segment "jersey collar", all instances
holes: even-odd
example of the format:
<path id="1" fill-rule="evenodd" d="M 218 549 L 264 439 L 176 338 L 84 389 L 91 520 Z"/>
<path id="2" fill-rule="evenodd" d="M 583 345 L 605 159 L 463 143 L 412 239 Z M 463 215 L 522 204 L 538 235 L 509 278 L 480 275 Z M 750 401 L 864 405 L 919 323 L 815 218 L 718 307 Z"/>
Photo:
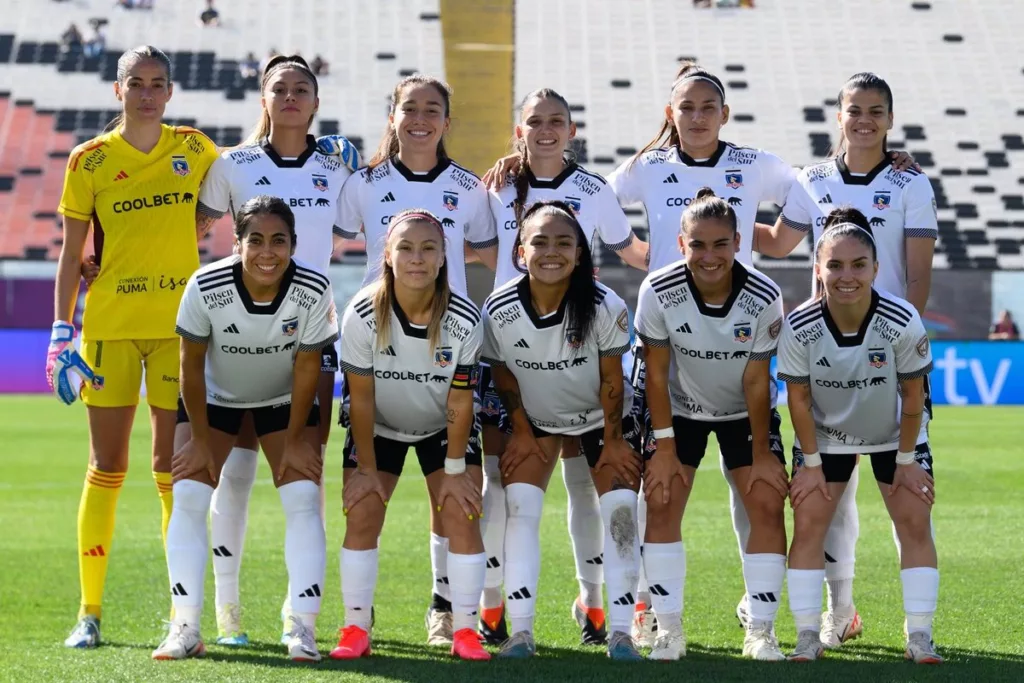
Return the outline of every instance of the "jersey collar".
<path id="1" fill-rule="evenodd" d="M 891 164 L 889 159 L 885 158 L 875 167 L 865 175 L 861 176 L 855 175 L 850 172 L 845 162 L 845 155 L 841 155 L 835 158 L 836 166 L 845 184 L 850 185 L 858 185 L 863 186 L 870 185 L 877 176 L 879 174 L 887 169 Z"/>
<path id="2" fill-rule="evenodd" d="M 398 156 L 394 155 L 390 160 L 394 168 L 409 182 L 416 182 L 433 183 L 451 164 L 450 159 L 440 159 L 435 167 L 425 174 L 417 174 L 413 172 L 399 160 Z"/>
<path id="3" fill-rule="evenodd" d="M 241 257 L 232 267 L 233 278 L 236 290 L 247 312 L 253 315 L 275 315 L 288 292 L 296 269 L 295 260 L 291 261 L 283 276 L 278 293 L 269 305 L 257 305 L 253 301 L 243 282 Z"/>
<path id="4" fill-rule="evenodd" d="M 268 137 L 261 138 L 260 145 L 265 153 L 275 164 L 278 168 L 302 168 L 316 150 L 316 139 L 311 135 L 306 135 L 306 149 L 297 159 L 287 160 L 283 159 L 271 145 Z"/>
<path id="5" fill-rule="evenodd" d="M 874 317 L 879 300 L 879 294 L 872 288 L 871 301 L 870 306 L 860 327 L 856 335 L 848 337 L 843 335 L 834 321 L 823 297 L 821 301 L 821 308 L 826 327 L 829 331 L 838 347 L 854 347 L 862 345 L 868 329 Z"/>
<path id="6" fill-rule="evenodd" d="M 555 313 L 547 317 L 542 318 L 533 307 L 532 302 L 529 285 L 529 275 L 524 275 L 516 285 L 520 301 L 522 306 L 536 329 L 543 329 L 560 326 L 563 322 L 567 306 L 567 295 L 563 299 Z"/>
<path id="7" fill-rule="evenodd" d="M 558 189 L 565 180 L 575 173 L 578 168 L 577 163 L 569 163 L 557 176 L 550 180 L 539 180 L 528 166 L 525 172 L 529 182 L 529 187 L 537 189 Z"/>
<path id="8" fill-rule="evenodd" d="M 404 335 L 411 338 L 424 339 L 428 339 L 428 332 L 426 328 L 413 326 L 402 308 L 392 293 L 391 301 L 392 305 L 392 309 L 398 319 Z"/>
<path id="9" fill-rule="evenodd" d="M 707 159 L 703 161 L 696 161 L 689 155 L 683 152 L 679 146 L 674 148 L 676 152 L 680 162 L 688 166 L 695 167 L 715 167 L 726 150 L 727 146 L 726 142 L 720 140 L 716 151 Z"/>
<path id="10" fill-rule="evenodd" d="M 693 277 L 688 266 L 683 266 L 687 273 L 686 281 L 687 285 L 700 313 L 704 316 L 714 318 L 724 318 L 728 316 L 748 277 L 746 269 L 738 261 L 734 261 L 732 269 L 732 288 L 729 296 L 723 305 L 719 308 L 709 307 L 704 301 L 694 282 Z"/>

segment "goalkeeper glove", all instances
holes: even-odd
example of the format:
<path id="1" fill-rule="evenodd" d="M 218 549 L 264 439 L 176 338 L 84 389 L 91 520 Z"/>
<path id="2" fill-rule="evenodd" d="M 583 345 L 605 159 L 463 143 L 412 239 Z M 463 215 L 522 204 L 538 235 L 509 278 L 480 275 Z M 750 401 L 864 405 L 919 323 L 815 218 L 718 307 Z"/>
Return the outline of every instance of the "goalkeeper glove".
<path id="1" fill-rule="evenodd" d="M 359 169 L 359 152 L 351 142 L 343 136 L 339 135 L 326 135 L 317 139 L 316 150 L 320 153 L 329 156 L 334 156 L 339 158 L 340 162 L 349 168 L 353 173 Z"/>
<path id="2" fill-rule="evenodd" d="M 82 383 L 87 381 L 95 389 L 101 389 L 103 385 L 103 378 L 95 373 L 74 347 L 75 327 L 69 323 L 57 320 L 52 326 L 51 337 L 47 355 L 46 374 L 48 384 L 58 400 L 67 405 L 71 405 L 78 397 Z"/>

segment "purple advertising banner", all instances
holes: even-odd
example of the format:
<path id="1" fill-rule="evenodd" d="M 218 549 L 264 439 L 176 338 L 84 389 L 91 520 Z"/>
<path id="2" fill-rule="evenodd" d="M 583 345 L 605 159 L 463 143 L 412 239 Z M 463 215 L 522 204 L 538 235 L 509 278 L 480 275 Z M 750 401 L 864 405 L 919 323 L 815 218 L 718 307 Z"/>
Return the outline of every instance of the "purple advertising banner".
<path id="1" fill-rule="evenodd" d="M 0 393 L 45 393 L 49 391 L 45 376 L 45 366 L 47 349 L 49 342 L 49 329 L 42 330 L 0 330 Z"/>
<path id="2" fill-rule="evenodd" d="M 53 321 L 53 306 L 54 284 L 52 279 L 16 279 L 0 278 L 0 328 L 12 329 L 25 329 L 42 328 L 49 329 Z"/>

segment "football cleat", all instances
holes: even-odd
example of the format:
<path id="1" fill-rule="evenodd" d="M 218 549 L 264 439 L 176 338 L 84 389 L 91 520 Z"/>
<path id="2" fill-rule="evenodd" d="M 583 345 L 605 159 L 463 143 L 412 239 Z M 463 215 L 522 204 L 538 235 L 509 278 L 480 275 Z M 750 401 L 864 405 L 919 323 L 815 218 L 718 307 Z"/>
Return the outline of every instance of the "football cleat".
<path id="1" fill-rule="evenodd" d="M 452 639 L 451 654 L 460 659 L 470 661 L 486 661 L 491 659 L 491 654 L 484 650 L 479 637 L 475 630 L 471 628 L 463 628 L 453 634 Z"/>
<path id="2" fill-rule="evenodd" d="M 92 614 L 87 614 L 80 618 L 73 630 L 64 642 L 65 647 L 73 648 L 88 649 L 95 648 L 101 644 L 100 627 L 100 620 Z"/>
<path id="3" fill-rule="evenodd" d="M 631 633 L 633 639 L 637 647 L 642 647 L 651 648 L 654 646 L 658 630 L 657 619 L 653 611 L 643 602 L 637 603 L 632 622 Z"/>
<path id="4" fill-rule="evenodd" d="M 217 608 L 218 637 L 215 642 L 219 645 L 230 647 L 243 647 L 249 645 L 249 640 L 246 633 L 242 632 L 240 621 L 240 606 L 236 604 L 225 604 Z"/>
<path id="5" fill-rule="evenodd" d="M 206 651 L 198 629 L 183 622 L 175 621 L 171 623 L 168 635 L 152 654 L 153 660 L 178 660 L 195 657 L 201 657 L 205 655 Z"/>
<path id="6" fill-rule="evenodd" d="M 503 643 L 497 656 L 506 659 L 526 659 L 536 655 L 536 646 L 532 633 L 525 631 L 521 631 L 514 634 Z"/>
<path id="7" fill-rule="evenodd" d="M 748 628 L 750 621 L 749 600 L 749 596 L 745 593 L 736 607 L 736 616 L 739 622 L 740 627 L 746 630 Z"/>
<path id="8" fill-rule="evenodd" d="M 280 612 L 280 616 L 282 623 L 282 631 L 280 639 L 280 644 L 284 645 L 288 645 L 289 641 L 291 628 L 290 625 L 291 610 L 290 593 L 286 597 Z"/>
<path id="9" fill-rule="evenodd" d="M 905 653 L 905 658 L 919 664 L 941 664 L 944 660 L 935 650 L 934 643 L 929 635 L 923 632 L 914 632 L 908 636 Z"/>
<path id="10" fill-rule="evenodd" d="M 822 657 L 826 648 L 822 645 L 818 632 L 807 630 L 799 633 L 797 643 L 792 654 L 788 658 L 789 661 L 804 662 L 814 661 Z"/>
<path id="11" fill-rule="evenodd" d="M 780 647 L 774 632 L 773 625 L 769 623 L 761 625 L 753 625 L 748 627 L 745 635 L 742 656 L 761 661 L 784 661 L 786 657 Z"/>
<path id="12" fill-rule="evenodd" d="M 679 631 L 672 631 L 660 630 L 658 633 L 648 659 L 658 661 L 675 661 L 686 655 L 686 640 L 685 633 L 680 623 Z"/>
<path id="13" fill-rule="evenodd" d="M 820 639 L 823 646 L 827 649 L 839 648 L 845 642 L 858 638 L 863 633 L 863 623 L 854 606 L 847 608 L 839 608 L 828 611 L 824 616 L 820 633 Z"/>
<path id="14" fill-rule="evenodd" d="M 607 656 L 613 661 L 642 661 L 643 657 L 637 650 L 636 646 L 630 634 L 619 631 L 614 631 L 608 641 Z"/>
<path id="15" fill-rule="evenodd" d="M 452 615 L 451 611 L 445 612 L 429 608 L 425 616 L 425 623 L 427 631 L 427 644 L 434 646 L 445 646 L 452 645 L 453 641 L 452 622 Z"/>
<path id="16" fill-rule="evenodd" d="M 478 628 L 478 632 L 485 643 L 497 646 L 507 641 L 509 637 L 505 615 L 505 605 L 503 601 L 500 606 L 495 608 L 480 609 L 480 618 Z"/>
<path id="17" fill-rule="evenodd" d="M 314 632 L 311 628 L 303 624 L 301 620 L 293 615 L 291 619 L 291 629 L 289 633 L 289 641 L 287 645 L 289 658 L 293 661 L 300 661 L 315 662 L 321 660 L 321 656 L 317 648 Z"/>
<path id="18" fill-rule="evenodd" d="M 353 625 L 342 628 L 339 632 L 339 640 L 337 645 L 328 655 L 331 659 L 342 660 L 356 659 L 369 656 L 372 651 L 369 633 L 361 628 Z"/>
<path id="19" fill-rule="evenodd" d="M 603 608 L 585 608 L 578 599 L 574 601 L 572 608 L 572 616 L 581 630 L 580 640 L 582 645 L 603 645 L 607 643 L 608 634 L 606 629 L 605 614 Z"/>

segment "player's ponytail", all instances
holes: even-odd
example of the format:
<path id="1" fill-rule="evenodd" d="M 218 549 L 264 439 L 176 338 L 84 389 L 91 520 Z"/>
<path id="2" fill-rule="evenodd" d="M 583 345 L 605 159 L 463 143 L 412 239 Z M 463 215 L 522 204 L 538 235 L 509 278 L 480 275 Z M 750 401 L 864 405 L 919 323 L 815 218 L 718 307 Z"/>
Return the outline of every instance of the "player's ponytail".
<path id="1" fill-rule="evenodd" d="M 567 329 L 578 334 L 579 346 L 569 343 L 574 353 L 585 344 L 593 329 L 597 313 L 597 287 L 590 247 L 585 233 L 570 206 L 562 201 L 540 201 L 531 205 L 525 213 L 516 235 L 512 250 L 513 265 L 521 272 L 528 272 L 518 257 L 522 237 L 532 222 L 544 216 L 553 216 L 572 226 L 576 234 L 579 259 L 569 278 L 569 285 L 565 296 Z"/>
<path id="2" fill-rule="evenodd" d="M 171 80 L 172 72 L 170 59 L 164 52 L 151 45 L 144 45 L 124 51 L 118 59 L 116 71 L 116 81 L 123 88 L 133 66 L 144 59 L 152 59 L 160 63 L 164 69 L 169 87 Z M 121 127 L 125 121 L 123 109 L 104 128 L 104 133 L 113 131 Z"/>
<path id="3" fill-rule="evenodd" d="M 272 58 L 267 64 L 262 75 L 260 85 L 260 94 L 264 92 L 272 75 L 285 69 L 295 69 L 304 73 L 310 80 L 313 86 L 314 96 L 318 98 L 318 80 L 304 59 L 299 55 L 279 55 Z M 258 145 L 262 139 L 269 137 L 271 130 L 271 122 L 268 110 L 263 106 L 259 121 L 240 146 Z M 307 128 L 311 125 L 315 117 L 315 112 L 310 118 Z"/>
<path id="4" fill-rule="evenodd" d="M 709 187 L 702 187 L 697 192 L 694 198 L 683 212 L 681 219 L 681 230 L 684 234 L 697 223 L 707 220 L 717 220 L 727 224 L 735 236 L 738 226 L 738 220 L 735 212 L 725 199 L 716 196 L 713 190 Z"/>
<path id="5" fill-rule="evenodd" d="M 440 95 L 444 106 L 444 115 L 446 119 L 450 117 L 450 103 L 452 92 L 451 88 L 444 82 L 435 78 L 417 74 L 403 79 L 396 85 L 391 95 L 389 107 L 389 117 L 394 115 L 401 100 L 402 95 L 406 88 L 413 86 L 428 85 L 436 89 Z M 371 171 L 399 153 L 399 140 L 395 126 L 389 118 L 382 138 L 377 149 L 367 165 L 368 171 Z M 437 156 L 439 161 L 449 159 L 445 146 L 445 138 L 443 134 L 437 145 Z M 367 178 L 373 178 L 372 174 L 368 173 Z"/>
<path id="6" fill-rule="evenodd" d="M 890 113 L 893 112 L 893 95 L 890 87 L 886 81 L 872 72 L 860 72 L 850 77 L 842 87 L 837 97 L 837 110 L 841 112 L 845 98 L 852 90 L 874 90 L 880 93 L 886 101 Z M 829 159 L 834 159 L 844 154 L 846 141 L 844 131 L 840 125 L 837 142 L 830 149 Z M 883 139 L 882 145 L 884 154 L 888 154 L 887 141 L 887 134 Z"/>
<path id="7" fill-rule="evenodd" d="M 527 144 L 525 138 L 513 136 L 510 142 L 512 152 L 519 156 L 519 165 L 513 179 L 512 184 L 516 191 L 516 195 L 513 201 L 513 208 L 517 223 L 520 223 L 523 217 L 529 188 L 529 158 Z M 560 103 L 565 110 L 568 122 L 572 124 L 571 110 L 567 100 L 560 94 L 551 88 L 542 88 L 533 91 L 526 95 L 519 106 L 519 119 L 522 124 L 522 114 L 527 104 L 534 100 L 553 99 Z M 575 163 L 575 154 L 571 149 L 567 149 L 562 152 L 566 164 Z"/>

